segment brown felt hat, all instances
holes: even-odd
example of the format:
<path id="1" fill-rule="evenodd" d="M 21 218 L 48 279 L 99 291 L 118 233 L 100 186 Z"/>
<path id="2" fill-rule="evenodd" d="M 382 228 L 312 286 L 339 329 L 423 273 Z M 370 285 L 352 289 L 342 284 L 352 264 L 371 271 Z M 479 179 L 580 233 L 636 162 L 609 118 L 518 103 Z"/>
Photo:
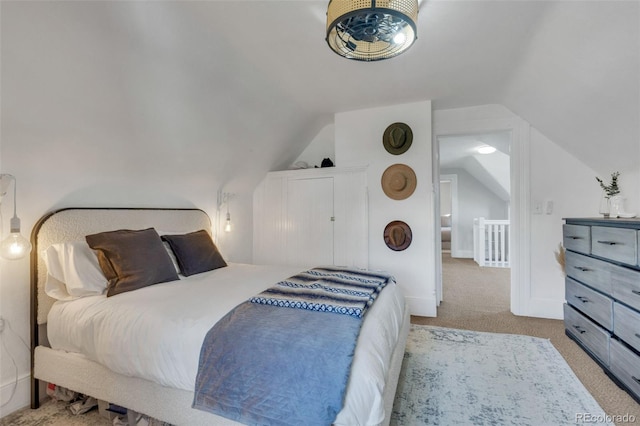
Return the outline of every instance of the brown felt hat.
<path id="1" fill-rule="evenodd" d="M 388 167 L 384 172 L 381 179 L 381 185 L 384 192 L 387 196 L 395 200 L 402 200 L 407 198 L 412 195 L 416 188 L 417 184 L 417 179 L 415 173 L 412 168 L 404 164 L 395 164 Z"/>
<path id="2" fill-rule="evenodd" d="M 394 123 L 388 126 L 384 132 L 383 137 L 383 145 L 387 152 L 395 155 L 399 155 L 407 151 L 410 147 L 412 143 L 413 135 L 411 128 L 407 124 L 398 122 L 399 123 Z"/>
<path id="3" fill-rule="evenodd" d="M 384 240 L 386 244 L 391 250 L 398 251 L 405 250 L 411 244 L 412 238 L 412 232 L 410 227 L 404 221 L 392 221 L 385 227 L 384 234 Z"/>

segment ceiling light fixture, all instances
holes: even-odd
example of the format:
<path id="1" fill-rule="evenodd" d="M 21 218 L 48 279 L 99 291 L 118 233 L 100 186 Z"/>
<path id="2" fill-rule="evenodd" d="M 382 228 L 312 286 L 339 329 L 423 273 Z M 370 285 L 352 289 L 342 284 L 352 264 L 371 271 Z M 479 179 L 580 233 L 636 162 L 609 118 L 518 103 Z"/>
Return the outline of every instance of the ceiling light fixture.
<path id="1" fill-rule="evenodd" d="M 496 150 L 497 149 L 491 146 L 486 145 L 477 148 L 477 152 L 481 154 L 491 154 L 495 152 Z"/>
<path id="2" fill-rule="evenodd" d="M 327 25 L 326 40 L 332 50 L 339 55 L 349 59 L 364 61 L 373 61 L 391 58 L 400 54 L 408 49 L 414 42 L 417 37 L 416 24 L 418 12 L 418 0 L 330 0 L 327 12 Z"/>

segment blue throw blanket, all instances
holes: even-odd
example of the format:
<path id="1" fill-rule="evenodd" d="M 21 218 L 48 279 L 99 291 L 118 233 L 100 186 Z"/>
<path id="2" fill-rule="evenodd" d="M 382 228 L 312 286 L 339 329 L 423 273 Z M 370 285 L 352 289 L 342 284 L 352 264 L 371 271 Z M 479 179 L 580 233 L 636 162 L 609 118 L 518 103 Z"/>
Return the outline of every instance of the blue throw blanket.
<path id="1" fill-rule="evenodd" d="M 251 299 L 251 302 L 270 305 L 344 314 L 358 317 L 362 317 L 375 300 L 378 294 L 391 279 L 390 275 L 360 270 L 330 267 L 316 268 L 298 274 L 280 282 Z"/>
<path id="2" fill-rule="evenodd" d="M 295 301 L 300 296 L 296 291 L 290 304 L 273 304 L 247 301 L 238 306 L 212 327 L 205 338 L 201 351 L 193 407 L 248 424 L 273 425 L 331 425 L 341 410 L 357 339 L 362 323 L 362 316 L 384 286 L 394 279 L 385 275 L 377 275 L 382 282 L 374 286 L 369 280 L 376 275 L 360 271 L 349 271 L 324 268 L 305 272 L 282 282 L 295 283 L 292 287 L 311 286 L 326 293 L 354 296 L 361 299 L 355 307 L 353 298 L 348 298 L 348 311 L 340 312 L 344 301 L 324 298 L 321 304 L 337 308 L 323 310 L 305 307 Z M 361 281 L 357 290 L 343 282 L 351 272 L 358 275 L 350 277 L 355 281 Z M 337 275 L 345 275 L 337 280 L 341 283 L 330 283 Z M 317 276 L 315 281 L 307 280 L 309 274 Z M 319 298 L 312 298 L 312 304 L 317 306 Z M 351 309 L 359 310 L 361 315 L 354 315 Z M 282 294 L 278 294 L 277 300 L 285 300 Z"/>

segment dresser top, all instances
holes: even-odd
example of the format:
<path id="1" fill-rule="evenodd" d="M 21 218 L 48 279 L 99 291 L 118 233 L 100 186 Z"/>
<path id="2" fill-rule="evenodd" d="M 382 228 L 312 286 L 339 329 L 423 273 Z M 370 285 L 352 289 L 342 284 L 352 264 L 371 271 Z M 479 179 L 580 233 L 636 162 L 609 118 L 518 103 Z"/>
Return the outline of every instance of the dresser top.
<path id="1" fill-rule="evenodd" d="M 614 227 L 623 228 L 640 229 L 640 218 L 611 218 L 594 217 L 590 218 L 564 218 L 565 223 L 579 225 L 602 226 Z"/>

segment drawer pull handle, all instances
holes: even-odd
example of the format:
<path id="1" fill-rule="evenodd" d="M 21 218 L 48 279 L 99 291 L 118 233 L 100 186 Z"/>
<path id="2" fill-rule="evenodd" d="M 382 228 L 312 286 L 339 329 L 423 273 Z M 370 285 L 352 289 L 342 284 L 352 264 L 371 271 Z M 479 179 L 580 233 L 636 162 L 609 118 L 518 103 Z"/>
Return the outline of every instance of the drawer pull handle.
<path id="1" fill-rule="evenodd" d="M 615 245 L 620 244 L 620 243 L 613 241 L 605 241 L 607 240 L 603 241 L 599 240 L 597 242 L 602 244 L 611 245 Z"/>
<path id="2" fill-rule="evenodd" d="M 568 239 L 576 240 L 583 239 L 583 237 L 575 236 L 567 236 Z"/>
<path id="3" fill-rule="evenodd" d="M 640 379 L 639 379 L 634 376 L 632 376 L 632 379 L 638 383 L 640 384 Z"/>
<path id="4" fill-rule="evenodd" d="M 574 266 L 574 268 L 583 272 L 587 272 L 592 270 L 586 267 L 578 266 Z"/>
<path id="5" fill-rule="evenodd" d="M 580 326 L 576 325 L 572 326 L 581 334 L 583 334 L 587 331 L 583 329 Z"/>
<path id="6" fill-rule="evenodd" d="M 635 337 L 640 338 L 640 334 L 639 333 L 635 333 Z"/>
<path id="7" fill-rule="evenodd" d="M 583 302 L 584 303 L 590 302 L 589 301 L 589 299 L 585 297 L 576 295 L 574 297 Z"/>
<path id="8" fill-rule="evenodd" d="M 640 295 L 640 291 L 636 290 L 632 290 L 632 293 L 638 295 Z"/>

